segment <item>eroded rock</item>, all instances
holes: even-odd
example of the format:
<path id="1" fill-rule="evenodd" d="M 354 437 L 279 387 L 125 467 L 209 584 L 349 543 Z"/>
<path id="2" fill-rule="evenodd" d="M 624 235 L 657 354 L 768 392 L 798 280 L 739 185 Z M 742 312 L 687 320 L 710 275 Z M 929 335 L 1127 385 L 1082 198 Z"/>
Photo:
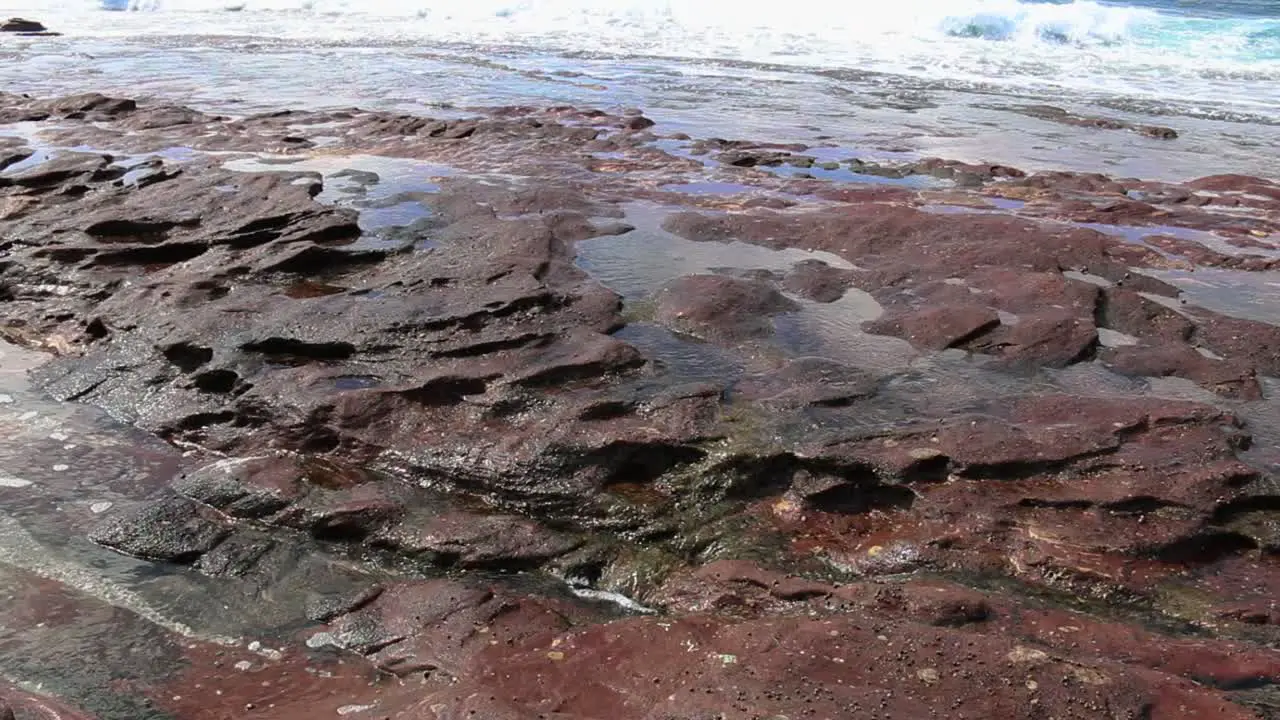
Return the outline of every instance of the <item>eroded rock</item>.
<path id="1" fill-rule="evenodd" d="M 1095 717 L 1099 712 L 1144 713 L 1154 718 L 1197 717 L 1249 718 L 1252 713 L 1226 702 L 1192 682 L 1124 668 L 1112 663 L 1076 663 L 1036 647 L 1007 640 L 906 623 L 870 624 L 847 618 L 766 620 L 733 623 L 697 616 L 673 621 L 634 620 L 566 634 L 504 657 L 496 657 L 481 675 L 466 678 L 458 688 L 424 700 L 418 711 L 445 718 L 457 707 L 503 718 L 533 718 L 551 708 L 564 715 L 654 718 L 729 712 L 733 718 L 792 712 L 798 707 L 832 717 L 874 712 L 890 717 L 1039 717 L 1042 711 L 1063 717 Z M 606 669 L 596 662 L 602 655 L 613 658 Z M 486 695 L 480 687 L 499 687 L 497 695 Z M 916 654 L 928 647 L 928 660 Z M 990 692 L 971 693 L 974 688 L 990 688 Z M 430 711 L 434 703 L 448 711 Z"/>
<path id="2" fill-rule="evenodd" d="M 668 717 L 800 715 L 914 717 L 1250 717 L 1240 690 L 1274 682 L 1275 507 L 1273 478 L 1243 456 L 1274 360 L 1273 325 L 1209 312 L 1147 272 L 1212 262 L 1223 273 L 1266 270 L 1156 239 L 1140 244 L 1077 223 L 1183 224 L 1265 241 L 1272 184 L 1255 178 L 1211 178 L 1186 186 L 938 161 L 855 171 L 953 178 L 958 189 L 942 194 L 774 178 L 748 166 L 808 162 L 801 147 L 718 140 L 693 144 L 751 184 L 825 200 L 696 201 L 661 224 L 686 240 L 748 243 L 778 250 L 823 250 L 838 257 L 758 268 L 728 256 L 659 274 L 646 291 L 619 296 L 577 263 L 575 244 L 604 234 L 645 243 L 653 216 L 630 217 L 632 199 L 657 197 L 652 179 L 704 170 L 649 146 L 648 119 L 565 108 L 503 108 L 449 121 L 366 111 L 282 112 L 232 119 L 94 94 L 46 101 L 0 94 L 0 119 L 59 122 L 52 138 L 113 155 L 0 145 L 0 198 L 0 317 L 5 337 L 58 352 L 33 378 L 57 398 L 95 403 L 189 451 L 190 468 L 150 502 L 120 501 L 90 537 L 133 557 L 191 565 L 209 583 L 243 583 L 263 596 L 295 590 L 312 650 L 413 679 L 414 694 L 377 707 L 391 717 Z M 408 155 L 452 168 L 420 188 L 385 188 L 414 221 L 387 229 L 366 195 L 385 178 L 364 170 L 337 176 L 281 165 L 233 172 L 204 151 L 310 154 L 312 127 L 341 138 L 325 155 Z M 1181 376 L 1217 393 L 1199 404 L 1151 397 L 1148 377 Z M 191 159 L 116 162 L 154 148 L 193 147 Z M 866 326 L 840 315 L 849 299 L 884 311 Z M 609 174 L 583 152 L 620 154 Z M 328 205 L 340 180 L 363 189 Z M 1032 201 L 1004 211 L 993 195 Z M 969 588 L 935 578 L 983 578 Z"/>
<path id="3" fill-rule="evenodd" d="M 731 341 L 742 340 L 769 335 L 772 331 L 771 316 L 796 309 L 796 305 L 767 284 L 752 280 L 715 275 L 696 275 L 682 278 L 668 285 L 661 290 L 656 301 L 658 320 L 675 329 L 702 337 Z"/>
<path id="4" fill-rule="evenodd" d="M 109 520 L 91 532 L 90 537 L 94 542 L 139 558 L 179 563 L 191 563 L 214 548 L 231 533 L 231 526 L 214 513 L 204 511 L 195 503 L 181 499 L 170 499 L 142 505 Z"/>

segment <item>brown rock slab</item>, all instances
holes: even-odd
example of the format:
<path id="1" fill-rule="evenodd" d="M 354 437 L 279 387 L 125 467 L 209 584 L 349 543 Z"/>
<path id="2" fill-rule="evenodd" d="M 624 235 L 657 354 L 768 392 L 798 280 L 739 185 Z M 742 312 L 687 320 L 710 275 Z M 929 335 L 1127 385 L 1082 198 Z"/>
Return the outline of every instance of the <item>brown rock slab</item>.
<path id="1" fill-rule="evenodd" d="M 308 489 L 305 464 L 301 458 L 285 454 L 221 460 L 175 479 L 173 486 L 180 494 L 238 518 L 264 518 L 275 514 L 302 497 Z"/>
<path id="2" fill-rule="evenodd" d="M 1061 367 L 1093 358 L 1098 346 L 1098 336 L 1092 318 L 1076 316 L 1070 312 L 1052 310 L 1031 315 L 1020 316 L 1015 324 L 1002 324 L 999 330 L 964 343 L 970 349 L 996 355 L 1011 363 L 1051 367 Z"/>
<path id="3" fill-rule="evenodd" d="M 1150 338 L 1176 342 L 1186 342 L 1194 332 L 1194 325 L 1187 317 L 1130 289 L 1112 287 L 1105 290 L 1098 309 L 1097 318 L 1101 326 L 1141 338 Z"/>
<path id="4" fill-rule="evenodd" d="M 774 371 L 746 376 L 736 383 L 732 389 L 734 399 L 750 402 L 761 401 L 784 407 L 822 406 L 833 407 L 846 406 L 875 394 L 879 386 L 879 379 L 871 374 L 851 368 L 842 364 L 817 358 L 802 358 L 790 362 Z"/>
<path id="5" fill-rule="evenodd" d="M 323 641 L 367 656 L 380 667 L 399 676 L 441 673 L 446 678 L 466 678 L 473 655 L 494 644 L 505 645 L 519 643 L 527 638 L 561 632 L 570 625 L 566 616 L 531 599 L 518 599 L 496 595 L 492 590 L 471 587 L 446 580 L 401 583 L 388 586 L 372 601 L 351 613 L 335 620 L 328 631 L 320 636 Z"/>
<path id="6" fill-rule="evenodd" d="M 980 305 L 969 305 L 932 307 L 917 310 L 889 314 L 864 326 L 868 332 L 900 337 L 920 347 L 936 350 L 951 348 L 971 343 L 998 328 L 1002 324 L 996 311 Z"/>
<path id="7" fill-rule="evenodd" d="M 772 316 L 797 309 L 796 304 L 765 283 L 746 279 L 715 275 L 695 275 L 684 277 L 669 284 L 658 293 L 656 300 L 658 321 L 680 331 L 714 340 L 737 341 L 766 336 L 772 333 Z"/>
<path id="8" fill-rule="evenodd" d="M 1245 361 L 1252 364 L 1262 373 L 1273 376 L 1280 375 L 1280 326 L 1251 320 L 1218 316 L 1204 321 L 1197 325 L 1194 337 L 1196 341 L 1218 354 L 1228 359 Z"/>
<path id="9" fill-rule="evenodd" d="M 1144 667 L 1185 678 L 1209 686 L 1228 690 L 1273 683 L 1280 672 L 1280 653 L 1226 641 L 1169 638 L 1126 625 L 1102 622 L 1081 615 L 1059 611 L 1023 612 L 1018 614 L 1019 632 L 1022 636 L 1060 651 L 1092 656 Z"/>
<path id="10" fill-rule="evenodd" d="M 193 562 L 216 546 L 231 533 L 231 527 L 215 513 L 204 511 L 195 503 L 182 499 L 170 500 L 142 505 L 107 521 L 91 532 L 90 538 L 95 542 L 135 557 L 181 563 Z"/>
<path id="11" fill-rule="evenodd" d="M 1059 272 L 1027 272 L 1021 269 L 1006 267 L 976 268 L 963 276 L 967 286 L 979 290 L 977 297 L 990 303 L 993 307 L 1016 315 L 1033 314 L 1051 309 L 1087 316 L 1093 315 L 1101 290 L 1095 285 L 1067 278 Z"/>
<path id="12" fill-rule="evenodd" d="M 1189 379 L 1224 396 L 1246 400 L 1257 400 L 1263 396 L 1253 367 L 1244 362 L 1212 359 L 1184 344 L 1167 344 L 1153 347 L 1145 345 L 1129 346 L 1108 349 L 1102 353 L 1102 359 L 1120 372 L 1153 377 L 1175 376 Z"/>
<path id="13" fill-rule="evenodd" d="M 1225 174 L 1204 177 L 1192 181 L 1188 184 L 1192 189 L 1220 192 L 1255 192 L 1259 190 L 1277 189 L 1276 184 L 1269 180 L 1257 177 L 1234 174 Z"/>
<path id="14" fill-rule="evenodd" d="M 792 267 L 783 278 L 782 285 L 787 291 L 816 302 L 827 303 L 839 300 L 853 283 L 852 278 L 856 271 L 839 269 L 819 260 L 805 260 Z"/>
<path id="15" fill-rule="evenodd" d="M 1157 672 L 1131 669 L 1119 664 L 1070 660 L 1034 645 L 913 623 L 879 623 L 841 617 L 824 619 L 777 619 L 731 622 L 697 616 L 672 620 L 631 620 L 558 635 L 517 651 L 496 651 L 486 658 L 487 667 L 455 688 L 425 699 L 415 711 L 446 718 L 458 706 L 497 712 L 497 717 L 532 718 L 554 712 L 566 717 L 695 717 L 708 712 L 739 719 L 811 711 L 817 716 L 852 717 L 875 711 L 886 717 L 1029 718 L 1048 712 L 1057 717 L 1096 717 L 1099 712 L 1144 713 L 1153 718 L 1250 718 L 1252 714 L 1193 682 Z"/>
<path id="16" fill-rule="evenodd" d="M 427 518 L 408 517 L 406 521 L 386 529 L 372 540 L 375 544 L 392 548 L 401 553 L 412 556 L 427 555 L 438 565 L 466 568 L 494 567 L 514 570 L 526 567 L 533 567 L 574 550 L 580 543 L 572 538 L 555 532 L 525 518 L 516 516 L 484 515 L 455 511 Z"/>

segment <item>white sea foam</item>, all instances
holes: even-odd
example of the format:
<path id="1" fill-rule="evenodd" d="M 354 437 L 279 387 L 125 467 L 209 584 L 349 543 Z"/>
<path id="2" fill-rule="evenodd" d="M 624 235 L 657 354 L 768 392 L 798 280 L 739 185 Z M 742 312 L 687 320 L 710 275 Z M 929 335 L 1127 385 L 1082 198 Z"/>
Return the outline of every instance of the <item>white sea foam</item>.
<path id="1" fill-rule="evenodd" d="M 527 0 L 299 0 L 54 0 L 43 7 L 61 13 L 106 10 L 170 15 L 282 12 L 298 17 L 329 18 L 345 15 L 400 20 L 396 27 L 364 28 L 370 32 L 418 33 L 427 36 L 450 34 L 501 37 L 600 32 L 609 37 L 661 39 L 662 35 L 674 32 L 673 41 L 699 34 L 738 34 L 743 43 L 756 43 L 763 36 L 797 36 L 837 43 L 876 42 L 878 36 L 933 38 L 966 36 L 997 40 L 1084 44 L 1124 42 L 1136 26 L 1157 19 L 1154 11 L 1103 5 L 1087 0 L 1064 4 L 1023 3 L 1016 0 L 900 0 L 892 4 L 835 0 L 803 0 L 787 3 L 765 0 Z M 429 22 L 403 24 L 405 19 Z"/>
<path id="2" fill-rule="evenodd" d="M 1207 104 L 1227 100 L 1236 107 L 1280 117 L 1280 17 L 1191 16 L 1172 11 L 1080 0 L 1064 3 L 995 0 L 637 0 L 206 0 L 15 0 L 29 7 L 6 9 L 11 14 L 28 12 L 80 36 L 114 37 L 196 35 L 268 37 L 304 43 L 517 46 L 550 53 L 573 52 L 699 60 L 728 60 L 900 74 L 932 80 L 975 82 L 1037 90 L 1049 87 Z"/>
<path id="3" fill-rule="evenodd" d="M 549 43 L 591 50 L 638 49 L 681 55 L 725 55 L 758 59 L 790 56 L 839 58 L 902 53 L 948 57 L 978 41 L 1000 44 L 1010 54 L 1041 46 L 1088 50 L 1125 48 L 1127 53 L 1175 56 L 1193 47 L 1203 51 L 1194 62 L 1211 61 L 1225 54 L 1234 61 L 1280 59 L 1280 19 L 1189 18 L 1145 9 L 1080 0 L 1068 3 L 1036 3 L 1013 0 L 900 0 L 890 3 L 865 0 L 531 0 L 195 0 L 26 0 L 27 7 L 14 9 L 81 20 L 78 24 L 98 32 L 273 32 L 317 38 L 416 37 L 426 40 L 458 40 Z M 101 10 L 123 11 L 105 18 Z"/>

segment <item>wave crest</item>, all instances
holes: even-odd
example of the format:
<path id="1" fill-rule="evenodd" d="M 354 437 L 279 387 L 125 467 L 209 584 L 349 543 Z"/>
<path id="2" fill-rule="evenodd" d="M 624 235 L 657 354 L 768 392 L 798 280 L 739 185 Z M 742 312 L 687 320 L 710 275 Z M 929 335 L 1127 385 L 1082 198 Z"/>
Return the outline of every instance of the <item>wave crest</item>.
<path id="1" fill-rule="evenodd" d="M 1087 49 L 1094 60 L 1200 72 L 1210 64 L 1219 70 L 1280 61 L 1280 21 L 1270 18 L 1199 15 L 1083 0 L 895 0 L 869 8 L 870 1 L 832 0 L 623 0 L 237 0 L 39 0 L 48 3 L 151 15 L 159 26 L 181 14 L 216 32 L 237 27 L 230 15 L 239 15 L 241 28 L 269 17 L 276 28 L 306 28 L 323 36 L 394 36 L 425 41 L 502 42 L 562 45 L 577 49 L 757 59 L 800 58 L 819 63 L 871 56 L 911 55 L 911 63 L 930 67 L 933 54 L 955 67 L 1040 60 L 1071 70 L 1072 49 Z M 360 22 L 327 22 L 342 15 L 361 18 Z M 1006 44 L 1023 46 L 1022 53 L 1006 53 Z"/>
<path id="2" fill-rule="evenodd" d="M 1094 2 L 1074 2 L 1067 4 L 1034 4 L 1015 2 L 980 2 L 966 12 L 948 14 L 939 23 L 938 28 L 949 36 L 1001 41 L 1042 42 L 1079 45 L 1115 45 L 1127 42 L 1139 28 L 1153 24 L 1159 17 L 1154 11 L 1132 8 L 1100 5 Z"/>
<path id="3" fill-rule="evenodd" d="M 1001 41 L 1015 40 L 1081 44 L 1124 42 L 1136 25 L 1158 16 L 1153 11 L 1100 4 L 1091 0 L 1077 0 L 1065 3 L 1023 2 L 1016 0 L 899 0 L 891 7 L 869 12 L 864 5 L 843 0 L 799 0 L 782 8 L 774 1 L 701 0 L 695 4 L 674 0 L 472 0 L 464 4 L 451 0 L 164 0 L 97 0 L 101 9 L 117 11 L 287 11 L 326 15 L 358 15 L 431 18 L 446 20 L 489 18 L 505 22 L 518 22 L 536 26 L 573 17 L 608 18 L 625 24 L 640 19 L 709 28 L 751 26 L 817 32 L 837 26 L 852 32 L 933 34 Z"/>

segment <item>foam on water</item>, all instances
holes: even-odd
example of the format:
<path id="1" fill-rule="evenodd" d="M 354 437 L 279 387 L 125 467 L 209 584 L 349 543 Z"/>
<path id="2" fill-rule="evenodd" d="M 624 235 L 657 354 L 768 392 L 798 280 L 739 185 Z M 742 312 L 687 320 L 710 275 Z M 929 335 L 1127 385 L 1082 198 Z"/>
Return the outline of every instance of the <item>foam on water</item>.
<path id="1" fill-rule="evenodd" d="M 94 91 L 162 98 L 226 114 L 293 108 L 365 107 L 438 116 L 485 105 L 564 105 L 647 108 L 666 132 L 811 143 L 831 141 L 858 149 L 855 156 L 872 160 L 893 152 L 1037 168 L 1095 170 L 1104 165 L 1114 174 L 1174 180 L 1221 172 L 1274 175 L 1273 150 L 1280 146 L 1280 12 L 1272 0 L 1127 0 L 1125 4 L 999 0 L 796 0 L 790 4 L 763 0 L 476 0 L 462 4 L 444 0 L 9 0 L 1 12 L 38 18 L 66 34 L 61 38 L 11 38 L 0 46 L 0 83 L 12 91 L 44 95 Z M 1014 117 L 989 99 L 1001 96 L 1020 102 L 1048 103 L 1084 114 L 1173 127 L 1182 135 L 1176 143 L 1085 128 L 1069 132 L 1089 141 L 1064 140 L 1061 125 Z"/>
<path id="2" fill-rule="evenodd" d="M 1205 85 L 1229 76 L 1269 82 L 1280 80 L 1280 16 L 1193 15 L 1083 0 L 1063 3 L 1010 0 L 902 0 L 890 4 L 843 0 L 799 0 L 784 4 L 769 0 L 472 0 L 463 4 L 446 0 L 48 0 L 36 6 L 11 9 L 69 22 L 75 32 L 106 36 L 215 34 L 264 36 L 318 42 L 423 42 L 497 43 L 563 51 L 660 55 L 667 57 L 739 60 L 895 72 L 921 76 L 1044 83 L 1161 92 L 1207 100 L 1224 97 Z M 1264 104 L 1277 100 L 1273 92 L 1253 101 Z"/>
<path id="3" fill-rule="evenodd" d="M 1016 0 L 908 0 L 893 4 L 892 9 L 863 2 L 837 2 L 833 0 L 803 0 L 799 3 L 705 1 L 694 3 L 667 0 L 475 0 L 464 4 L 438 0 L 82 0 L 62 0 L 71 8 L 87 6 L 105 10 L 149 12 L 286 12 L 316 16 L 353 15 L 429 19 L 434 27 L 480 22 L 502 33 L 514 26 L 531 33 L 570 29 L 579 22 L 631 31 L 657 28 L 703 31 L 738 31 L 807 34 L 934 34 L 1002 40 L 1045 41 L 1057 43 L 1110 43 L 1126 41 L 1140 23 L 1156 21 L 1158 14 L 1154 10 L 1105 5 L 1088 0 L 1065 3 L 1033 3 Z"/>

